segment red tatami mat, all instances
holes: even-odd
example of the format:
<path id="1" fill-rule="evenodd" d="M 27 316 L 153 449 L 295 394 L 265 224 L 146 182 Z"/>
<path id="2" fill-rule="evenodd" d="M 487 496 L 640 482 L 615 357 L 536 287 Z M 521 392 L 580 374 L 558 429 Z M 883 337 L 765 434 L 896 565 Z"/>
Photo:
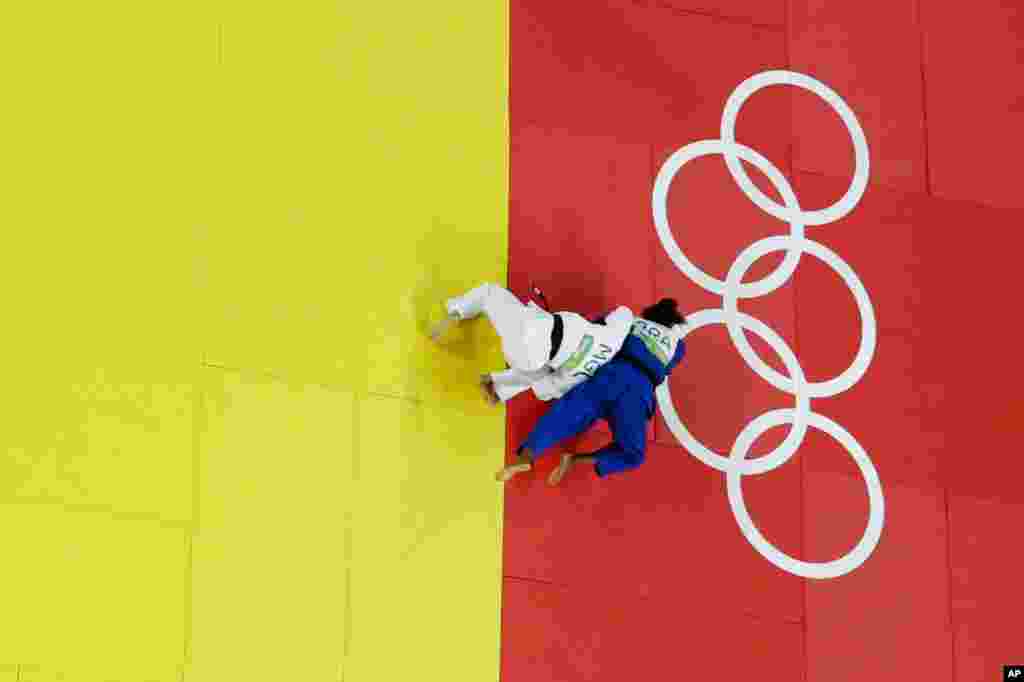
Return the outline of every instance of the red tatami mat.
<path id="1" fill-rule="evenodd" d="M 506 578 L 504 585 L 502 679 L 535 682 L 590 682 L 594 680 L 642 680 L 646 682 L 728 679 L 729 671 L 770 672 L 779 679 L 800 680 L 803 674 L 803 641 L 800 624 L 778 624 L 753 617 L 702 610 L 699 605 L 673 599 L 628 597 L 613 589 L 552 585 Z"/>
<path id="2" fill-rule="evenodd" d="M 746 542 L 730 513 L 723 476 L 701 464 L 677 447 L 650 446 L 647 462 L 632 476 L 597 480 L 591 471 L 576 468 L 557 490 L 547 488 L 543 476 L 525 477 L 510 483 L 506 495 L 505 575 L 565 585 L 585 585 L 631 597 L 669 598 L 686 602 L 695 610 L 770 616 L 780 622 L 797 622 L 802 618 L 801 581 L 768 565 Z M 744 480 L 744 492 L 750 512 L 764 532 L 788 553 L 800 555 L 801 483 L 799 462 L 792 461 L 770 475 Z"/>
<path id="3" fill-rule="evenodd" d="M 844 578 L 810 582 L 807 586 L 807 633 L 808 679 L 843 681 L 921 679 L 948 682 L 952 679 L 952 644 L 948 605 L 949 587 L 945 509 L 942 491 L 892 484 L 885 487 L 886 514 L 885 539 L 868 562 Z M 813 432 L 800 450 L 808 471 L 805 481 L 806 559 L 814 561 L 832 560 L 848 552 L 862 535 L 869 506 L 864 483 L 843 450 L 826 437 Z M 851 470 L 849 474 L 817 471 L 814 467 L 817 462 L 836 459 L 833 469 L 845 465 Z"/>
<path id="4" fill-rule="evenodd" d="M 853 3 L 846 0 L 790 0 L 791 68 L 814 76 L 838 92 L 856 112 L 869 140 L 872 153 L 872 177 L 875 183 L 922 193 L 926 186 L 924 99 L 921 66 L 921 45 L 917 10 L 920 0 L 895 0 Z M 797 170 L 846 178 L 853 172 L 853 155 L 849 137 L 835 113 L 820 99 L 809 93 L 799 93 L 794 99 L 794 165 Z"/>
<path id="5" fill-rule="evenodd" d="M 1020 535 L 1021 521 L 1024 517 L 1024 502 L 1009 503 L 995 500 L 983 500 L 961 495 L 950 495 L 949 510 L 952 539 L 951 548 L 952 584 L 952 616 L 955 628 L 956 645 L 955 650 L 956 680 L 981 680 L 993 676 L 993 667 L 1000 661 L 1016 664 L 1023 662 L 1020 616 L 1024 611 L 1024 592 L 1021 588 L 1021 573 L 1016 552 L 1011 548 Z"/>
<path id="6" fill-rule="evenodd" d="M 673 10 L 682 13 L 702 14 L 723 20 L 772 27 L 783 28 L 786 23 L 786 0 L 761 0 L 757 3 L 746 0 L 635 0 L 635 5 Z"/>
<path id="7" fill-rule="evenodd" d="M 969 4 L 938 2 L 921 2 L 921 20 L 923 28 L 929 159 L 932 191 L 941 197 L 974 201 L 994 206 L 1024 208 L 1024 198 L 1014 165 L 1024 152 L 1024 136 L 1019 134 L 1024 124 L 1021 84 L 1024 80 L 1024 59 L 1021 55 L 1024 41 L 1024 5 L 1013 0 L 976 0 Z"/>
<path id="8" fill-rule="evenodd" d="M 838 680 L 980 682 L 999 679 L 1002 665 L 1024 662 L 1024 642 L 1014 619 L 1023 606 L 1014 543 L 1024 522 L 1020 343 L 1024 322 L 1013 314 L 1024 212 L 1009 163 L 1021 137 L 1007 134 L 1018 128 L 1024 13 L 999 0 L 950 6 L 902 0 L 884 6 L 835 0 L 743 3 L 726 0 L 600 0 L 585 4 L 511 0 L 510 284 L 519 296 L 534 282 L 544 288 L 553 307 L 594 314 L 623 303 L 637 311 L 662 296 L 675 296 L 689 314 L 724 305 L 677 266 L 658 237 L 651 207 L 655 177 L 672 153 L 696 141 L 720 139 L 723 107 L 735 88 L 757 73 L 790 69 L 818 80 L 844 99 L 863 128 L 868 147 L 867 186 L 852 212 L 836 220 L 805 226 L 805 252 L 789 282 L 766 295 L 739 301 L 739 310 L 774 330 L 812 383 L 830 380 L 850 367 L 864 339 L 857 299 L 839 272 L 863 286 L 873 347 L 863 376 L 837 393 L 809 400 L 814 421 L 793 458 L 775 470 L 739 479 L 749 524 L 734 517 L 724 475 L 682 444 L 661 414 L 650 423 L 647 460 L 638 470 L 602 480 L 580 467 L 555 489 L 543 482 L 558 453 L 506 487 L 503 680 L 595 681 L 748 679 L 817 682 Z M 855 164 L 850 134 L 828 104 L 807 91 L 775 84 L 749 97 L 737 118 L 735 140 L 762 155 L 785 177 L 804 212 L 835 204 L 852 184 Z M 766 412 L 794 407 L 795 399 L 744 362 L 723 325 L 710 325 L 687 336 L 688 356 L 669 381 L 673 409 L 691 434 L 714 452 L 727 456 L 742 429 Z M 695 266 L 721 280 L 743 250 L 764 238 L 789 234 L 790 226 L 752 203 L 718 154 L 695 159 L 680 170 L 667 193 L 666 212 L 672 238 Z M 880 540 L 867 559 L 837 577 L 801 577 L 795 559 L 819 564 L 840 559 L 866 535 L 870 508 L 868 486 L 851 452 L 858 454 L 883 508 Z M 509 405 L 509 447 L 516 448 L 546 406 L 526 395 Z M 751 459 L 777 447 L 791 429 L 787 423 L 767 431 L 752 447 Z M 775 372 L 788 372 L 768 343 L 748 331 L 752 349 Z M 754 262 L 743 281 L 758 280 L 779 266 L 781 251 Z M 608 441 L 602 425 L 565 446 L 581 452 Z M 777 202 L 779 198 L 760 171 L 745 165 L 753 183 Z M 840 441 L 820 429 L 842 430 Z"/>

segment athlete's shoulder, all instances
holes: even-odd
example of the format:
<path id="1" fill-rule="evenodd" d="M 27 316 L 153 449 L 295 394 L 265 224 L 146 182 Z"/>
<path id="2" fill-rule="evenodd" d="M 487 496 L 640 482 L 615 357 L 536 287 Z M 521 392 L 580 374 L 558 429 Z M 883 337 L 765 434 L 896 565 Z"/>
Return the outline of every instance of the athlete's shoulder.
<path id="1" fill-rule="evenodd" d="M 560 316 L 566 320 L 576 321 L 580 321 L 587 322 L 586 318 L 578 313 L 573 311 L 560 311 L 553 313 Z"/>
<path id="2" fill-rule="evenodd" d="M 668 372 L 671 373 L 682 361 L 686 353 L 686 342 L 681 338 L 676 339 L 676 347 L 672 357 L 667 367 Z"/>
<path id="3" fill-rule="evenodd" d="M 631 324 L 635 318 L 634 314 L 631 309 L 625 306 L 617 306 L 607 317 L 607 322 L 611 325 Z"/>

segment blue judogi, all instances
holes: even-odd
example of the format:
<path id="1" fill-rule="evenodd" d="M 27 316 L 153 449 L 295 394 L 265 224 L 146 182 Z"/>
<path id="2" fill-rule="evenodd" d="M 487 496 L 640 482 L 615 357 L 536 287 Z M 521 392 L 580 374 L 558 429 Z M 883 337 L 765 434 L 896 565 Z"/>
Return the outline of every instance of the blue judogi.
<path id="1" fill-rule="evenodd" d="M 575 387 L 562 397 L 540 418 L 520 449 L 528 448 L 538 457 L 561 441 L 586 431 L 599 419 L 605 419 L 611 428 L 614 442 L 596 452 L 596 475 L 604 476 L 637 468 L 644 460 L 646 449 L 646 425 L 656 408 L 654 391 L 681 361 L 685 353 L 685 343 L 680 339 L 671 359 L 666 365 L 635 330 L 627 338 L 618 354 L 595 373 L 593 377 Z"/>

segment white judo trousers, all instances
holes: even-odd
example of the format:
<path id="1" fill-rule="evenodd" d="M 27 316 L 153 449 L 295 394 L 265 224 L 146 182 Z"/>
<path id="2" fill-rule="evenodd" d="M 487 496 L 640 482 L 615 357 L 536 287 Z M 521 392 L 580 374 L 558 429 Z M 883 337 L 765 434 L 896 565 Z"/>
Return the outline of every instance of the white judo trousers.
<path id="1" fill-rule="evenodd" d="M 490 374 L 495 391 L 501 401 L 505 402 L 531 388 L 540 400 L 549 401 L 560 397 L 591 376 L 617 353 L 631 329 L 634 314 L 627 308 L 620 306 L 607 315 L 604 324 L 594 324 L 573 312 L 558 312 L 563 324 L 562 346 L 551 360 L 550 334 L 554 321 L 553 316 L 532 302 L 524 304 L 511 292 L 494 284 L 484 284 L 447 302 L 448 312 L 462 319 L 471 319 L 485 313 L 502 340 L 502 347 L 511 369 Z"/>
<path id="2" fill-rule="evenodd" d="M 542 370 L 534 376 L 513 369 L 503 371 L 490 374 L 496 394 L 502 402 L 506 402 L 521 393 L 531 388 L 536 388 L 539 381 L 547 377 L 549 372 Z"/>
<path id="3" fill-rule="evenodd" d="M 532 302 L 524 304 L 508 290 L 495 284 L 481 285 L 458 297 L 449 300 L 446 305 L 448 312 L 464 320 L 473 319 L 484 313 L 501 339 L 503 350 L 509 365 L 516 365 L 516 359 L 524 355 L 520 346 L 526 342 L 522 337 L 522 331 L 525 321 L 551 316 Z M 536 371 L 525 371 L 514 368 L 490 374 L 498 397 L 504 402 L 530 388 L 535 383 L 551 374 L 551 370 L 546 367 Z"/>

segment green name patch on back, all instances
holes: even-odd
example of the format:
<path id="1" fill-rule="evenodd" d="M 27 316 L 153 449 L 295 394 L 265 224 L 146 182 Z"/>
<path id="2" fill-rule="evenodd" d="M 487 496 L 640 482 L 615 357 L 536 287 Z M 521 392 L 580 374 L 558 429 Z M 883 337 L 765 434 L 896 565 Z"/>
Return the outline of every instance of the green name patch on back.
<path id="1" fill-rule="evenodd" d="M 566 371 L 571 371 L 577 368 L 582 362 L 593 346 L 594 340 L 591 335 L 585 335 L 574 353 L 566 362 L 564 366 Z"/>
<path id="2" fill-rule="evenodd" d="M 631 333 L 642 341 L 650 352 L 663 364 L 668 365 L 673 351 L 673 345 L 670 337 L 658 327 L 644 320 L 635 320 Z"/>

